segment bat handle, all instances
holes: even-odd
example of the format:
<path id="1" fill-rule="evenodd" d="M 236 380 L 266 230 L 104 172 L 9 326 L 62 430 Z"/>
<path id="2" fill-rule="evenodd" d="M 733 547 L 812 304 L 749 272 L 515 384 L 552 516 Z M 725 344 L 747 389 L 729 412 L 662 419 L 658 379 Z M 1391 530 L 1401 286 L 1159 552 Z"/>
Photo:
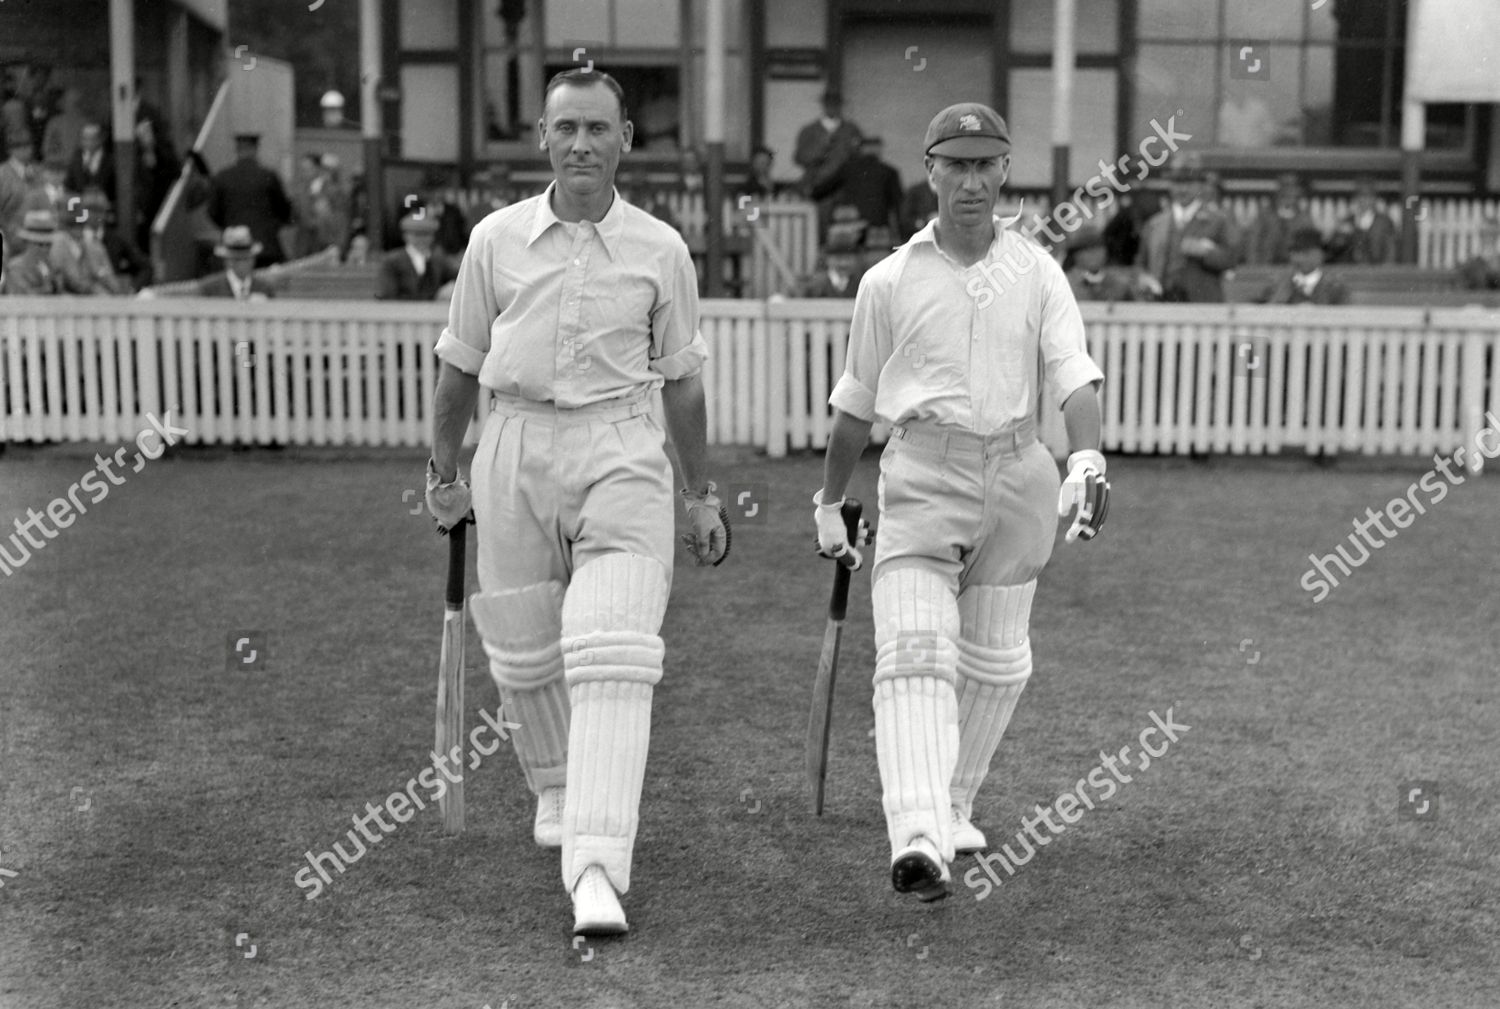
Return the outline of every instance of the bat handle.
<path id="1" fill-rule="evenodd" d="M 862 511 L 862 505 L 857 499 L 847 498 L 841 510 L 841 516 L 845 523 L 850 545 L 843 554 L 837 557 L 838 567 L 835 573 L 834 584 L 829 607 L 829 619 L 841 621 L 846 617 L 852 565 L 857 554 L 853 545 L 857 539 L 859 522 Z"/>
<path id="2" fill-rule="evenodd" d="M 457 610 L 463 607 L 466 558 L 466 535 L 467 521 L 461 521 L 448 531 L 449 556 L 445 600 L 448 609 Z"/>

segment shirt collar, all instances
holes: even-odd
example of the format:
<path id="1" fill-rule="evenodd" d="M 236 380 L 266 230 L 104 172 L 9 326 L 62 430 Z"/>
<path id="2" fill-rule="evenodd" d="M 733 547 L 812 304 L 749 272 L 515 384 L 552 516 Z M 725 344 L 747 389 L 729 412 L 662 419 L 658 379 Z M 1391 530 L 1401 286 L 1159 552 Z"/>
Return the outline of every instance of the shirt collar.
<path id="1" fill-rule="evenodd" d="M 603 219 L 592 226 L 599 235 L 611 260 L 618 259 L 617 253 L 624 226 L 624 202 L 617 189 L 613 189 L 613 201 Z M 531 245 L 552 226 L 565 224 L 551 208 L 551 198 L 556 185 L 555 179 L 539 198 L 534 214 L 532 227 L 527 239 L 527 247 Z"/>
<path id="2" fill-rule="evenodd" d="M 910 237 L 900 248 L 929 242 L 937 254 L 952 261 L 936 242 L 936 230 L 937 218 L 933 217 L 925 226 Z M 997 215 L 992 215 L 995 234 L 991 244 L 984 258 L 989 259 L 996 255 L 996 247 L 1002 240 L 1003 235 L 1019 217 L 1019 213 L 1013 217 L 1002 218 Z"/>
<path id="3" fill-rule="evenodd" d="M 226 268 L 226 275 L 232 292 L 237 300 L 241 297 L 242 291 L 246 294 L 250 293 L 252 284 L 252 278 L 240 279 L 233 271 Z"/>

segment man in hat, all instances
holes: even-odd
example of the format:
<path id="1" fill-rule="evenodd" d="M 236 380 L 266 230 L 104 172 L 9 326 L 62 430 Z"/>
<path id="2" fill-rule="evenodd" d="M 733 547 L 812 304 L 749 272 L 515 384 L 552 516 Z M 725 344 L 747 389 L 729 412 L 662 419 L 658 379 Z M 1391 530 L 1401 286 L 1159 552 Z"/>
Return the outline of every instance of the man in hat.
<path id="1" fill-rule="evenodd" d="M 238 301 L 260 301 L 275 297 L 275 290 L 268 282 L 254 276 L 257 258 L 262 253 L 262 244 L 254 238 L 249 226 L 238 225 L 225 228 L 221 241 L 214 249 L 215 255 L 224 261 L 224 271 L 200 280 L 197 293 L 202 297 L 232 298 Z"/>
<path id="2" fill-rule="evenodd" d="M 246 226 L 261 249 L 254 263 L 258 269 L 284 261 L 279 230 L 292 221 L 292 207 L 279 176 L 258 162 L 259 137 L 256 133 L 236 135 L 236 162 L 213 176 L 207 207 L 208 217 L 221 228 Z"/>
<path id="3" fill-rule="evenodd" d="M 37 188 L 32 164 L 34 148 L 33 139 L 28 129 L 13 129 L 6 134 L 7 160 L 0 164 L 0 229 L 12 249 L 22 245 L 19 235 L 24 214 L 29 209 L 40 209 L 32 191 Z"/>
<path id="4" fill-rule="evenodd" d="M 845 164 L 858 150 L 862 132 L 856 124 L 842 117 L 843 100 L 841 94 L 831 86 L 822 95 L 823 115 L 803 126 L 797 136 L 793 160 L 804 170 L 800 185 L 804 194 L 817 200 L 819 209 L 820 245 L 825 238 L 835 200 L 831 193 L 819 199 L 813 196 L 814 191 L 824 192 L 827 185 L 837 178 Z"/>
<path id="5" fill-rule="evenodd" d="M 440 226 L 428 212 L 420 208 L 400 219 L 400 229 L 404 243 L 402 248 L 389 251 L 382 256 L 376 297 L 383 300 L 434 301 L 440 290 L 458 277 L 458 265 L 434 241 Z"/>
<path id="6" fill-rule="evenodd" d="M 1134 301 L 1134 284 L 1126 271 L 1106 265 L 1108 256 L 1103 229 L 1086 225 L 1070 237 L 1068 247 L 1071 263 L 1065 274 L 1076 301 Z"/>
<path id="7" fill-rule="evenodd" d="M 1171 194 L 1169 204 L 1147 221 L 1143 229 L 1137 260 L 1143 286 L 1161 300 L 1181 302 L 1223 302 L 1222 274 L 1237 263 L 1238 233 L 1225 213 L 1207 200 L 1201 164 L 1192 152 L 1179 152 L 1166 172 Z"/>
<path id="8" fill-rule="evenodd" d="M 1480 226 L 1480 247 L 1477 254 L 1463 263 L 1459 268 L 1463 288 L 1470 290 L 1500 290 L 1500 217 L 1492 214 L 1483 219 Z"/>
<path id="9" fill-rule="evenodd" d="M 846 487 L 876 419 L 893 426 L 880 462 L 879 531 L 871 579 L 876 646 L 874 685 L 875 738 L 895 889 L 929 902 L 949 895 L 950 862 L 987 844 L 971 820 L 976 795 L 1032 668 L 1028 631 L 1035 581 L 1053 551 L 1057 516 L 1077 513 L 1066 540 L 1091 539 L 1104 522 L 1107 500 L 1098 389 L 1104 375 L 1086 352 L 1083 322 L 1061 267 L 1033 239 L 1002 226 L 993 209 L 1011 166 L 1011 140 L 1004 120 L 985 104 L 961 103 L 938 112 L 925 133 L 924 164 L 938 201 L 938 217 L 864 275 L 853 310 L 845 370 L 829 400 L 835 411 L 814 517 L 820 550 L 830 556 L 854 549 L 840 514 Z M 1043 383 L 1064 414 L 1072 454 L 1062 482 L 1050 452 L 1037 440 L 1035 419 Z M 970 886 L 990 886 L 975 867 L 964 877 Z"/>
<path id="10" fill-rule="evenodd" d="M 1310 224 L 1300 228 L 1292 235 L 1288 244 L 1289 249 L 1290 269 L 1281 277 L 1266 287 L 1257 300 L 1261 303 L 1274 304 L 1303 304 L 1340 305 L 1349 303 L 1349 293 L 1346 287 L 1336 279 L 1328 276 L 1323 269 L 1325 255 L 1323 235 L 1316 226 Z"/>
<path id="11" fill-rule="evenodd" d="M 76 203 L 70 194 L 66 202 L 72 209 L 63 213 L 64 235 L 55 245 L 56 250 L 64 251 L 70 263 L 69 272 L 78 278 L 89 294 L 130 294 L 150 282 L 151 264 L 134 244 L 122 236 L 114 226 L 111 200 L 99 189 L 91 189 L 81 195 Z"/>
<path id="12" fill-rule="evenodd" d="M 1300 179 L 1295 173 L 1286 173 L 1279 177 L 1277 190 L 1271 205 L 1258 212 L 1246 240 L 1244 262 L 1251 264 L 1287 264 L 1290 260 L 1290 246 L 1293 235 L 1303 229 L 1316 226 L 1307 212 L 1306 199 Z"/>
<path id="13" fill-rule="evenodd" d="M 7 238 L 7 247 L 20 247 L 21 251 L 13 255 L 6 264 L 4 293 L 14 295 L 53 295 L 67 293 L 63 275 L 53 262 L 53 247 L 58 238 L 58 225 L 56 214 L 50 209 L 27 210 L 13 239 Z"/>
<path id="14" fill-rule="evenodd" d="M 1341 219 L 1329 241 L 1329 261 L 1333 263 L 1375 265 L 1395 263 L 1397 257 L 1399 236 L 1397 227 L 1389 214 L 1380 208 L 1374 180 L 1366 175 L 1355 179 L 1350 212 Z"/>

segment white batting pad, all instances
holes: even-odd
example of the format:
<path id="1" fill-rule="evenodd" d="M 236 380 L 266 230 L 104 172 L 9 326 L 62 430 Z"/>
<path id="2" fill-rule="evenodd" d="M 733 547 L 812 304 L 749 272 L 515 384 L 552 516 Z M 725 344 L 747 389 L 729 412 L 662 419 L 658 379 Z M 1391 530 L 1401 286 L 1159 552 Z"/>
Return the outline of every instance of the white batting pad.
<path id="1" fill-rule="evenodd" d="M 553 580 L 517 590 L 473 594 L 468 605 L 490 661 L 490 673 L 498 688 L 506 720 L 519 724 L 510 734 L 529 789 L 538 796 L 543 788 L 563 786 L 566 778 L 569 707 L 560 640 L 563 585 Z"/>
<path id="2" fill-rule="evenodd" d="M 589 864 L 602 865 L 617 893 L 627 893 L 649 742 L 653 686 L 661 679 L 664 648 L 659 631 L 670 589 L 664 569 L 656 559 L 630 554 L 611 554 L 590 562 L 576 572 L 562 605 L 563 655 L 572 708 L 568 753 L 566 806 L 563 821 L 562 879 L 570 893 Z"/>
<path id="3" fill-rule="evenodd" d="M 948 796 L 958 745 L 957 701 L 954 688 L 957 652 L 954 640 L 960 627 L 956 603 L 944 580 L 930 571 L 904 567 L 884 574 L 875 584 L 872 595 L 877 647 L 874 698 L 877 755 L 883 788 L 883 803 L 893 855 L 921 834 L 931 839 L 946 862 L 955 859 Z"/>
<path id="4" fill-rule="evenodd" d="M 951 802 L 966 818 L 971 816 L 974 799 L 984 779 L 1033 667 L 1028 635 L 1029 617 L 1036 581 L 1014 586 L 973 586 L 961 594 L 958 601 L 962 630 L 958 646 L 959 695 L 958 700 L 959 748 L 951 789 Z"/>

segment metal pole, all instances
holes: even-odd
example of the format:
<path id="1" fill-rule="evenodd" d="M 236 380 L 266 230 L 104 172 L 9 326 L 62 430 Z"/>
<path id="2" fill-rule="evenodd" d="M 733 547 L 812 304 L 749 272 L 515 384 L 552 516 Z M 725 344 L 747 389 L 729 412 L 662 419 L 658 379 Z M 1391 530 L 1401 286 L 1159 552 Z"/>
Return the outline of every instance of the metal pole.
<path id="1" fill-rule="evenodd" d="M 1076 0 L 1054 0 L 1055 22 L 1053 57 L 1052 158 L 1052 202 L 1054 209 L 1065 202 L 1069 195 L 1070 177 L 1070 158 L 1074 73 L 1076 59 Z"/>
<path id="2" fill-rule="evenodd" d="M 359 33 L 361 81 L 360 96 L 366 196 L 367 200 L 366 237 L 371 251 L 378 251 L 383 246 L 384 194 L 382 155 L 382 113 L 379 95 L 381 84 L 381 0 L 360 0 L 360 29 Z"/>
<path id="3" fill-rule="evenodd" d="M 723 185 L 725 97 L 725 0 L 706 0 L 706 27 L 704 130 L 706 153 L 705 178 L 705 220 L 707 297 L 723 297 Z"/>

